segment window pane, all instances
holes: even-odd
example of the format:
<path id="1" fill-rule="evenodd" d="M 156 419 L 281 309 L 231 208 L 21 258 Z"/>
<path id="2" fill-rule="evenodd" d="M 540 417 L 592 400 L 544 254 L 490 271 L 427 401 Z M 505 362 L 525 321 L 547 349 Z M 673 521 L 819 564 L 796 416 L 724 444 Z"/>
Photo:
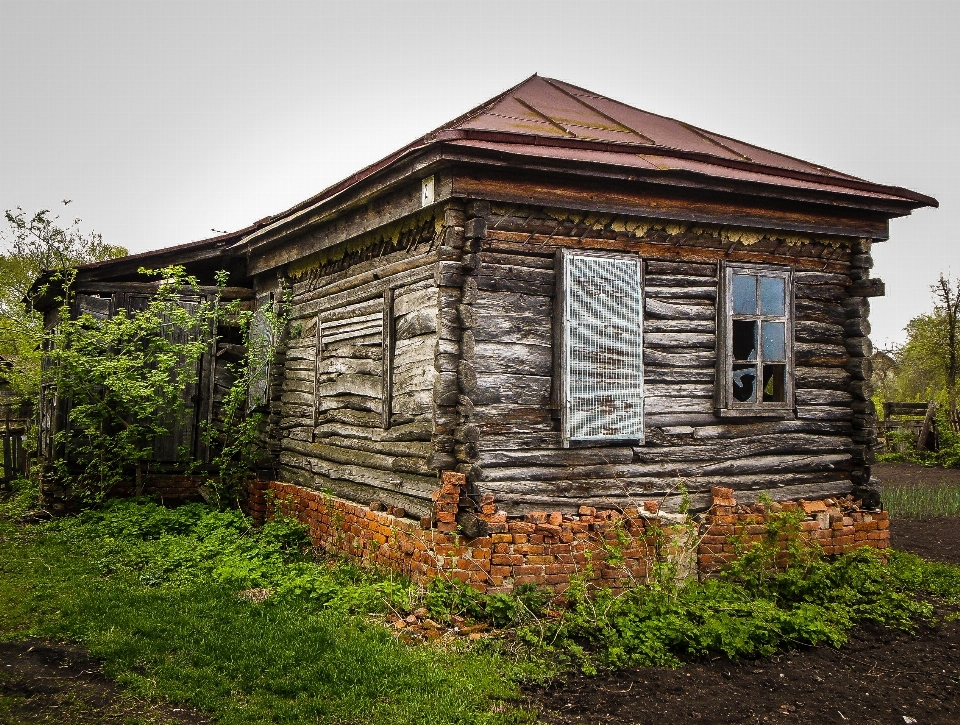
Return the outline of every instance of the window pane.
<path id="1" fill-rule="evenodd" d="M 756 376 L 757 378 L 756 366 L 750 365 L 734 365 L 732 373 L 732 384 L 733 396 L 736 401 L 743 402 L 756 402 Z"/>
<path id="2" fill-rule="evenodd" d="M 732 324 L 732 338 L 733 356 L 735 360 L 739 360 L 752 361 L 757 359 L 757 331 L 758 321 L 734 320 Z"/>
<path id="3" fill-rule="evenodd" d="M 755 276 L 739 275 L 735 274 L 733 277 L 733 287 L 732 291 L 733 301 L 733 314 L 757 314 L 757 280 Z"/>
<path id="4" fill-rule="evenodd" d="M 764 360 L 778 361 L 786 359 L 785 350 L 785 325 L 781 322 L 776 322 L 764 321 L 762 327 L 762 347 Z"/>
<path id="5" fill-rule="evenodd" d="M 785 284 L 783 278 L 765 277 L 760 277 L 760 291 L 761 313 L 767 315 L 785 315 Z"/>
<path id="6" fill-rule="evenodd" d="M 785 380 L 786 366 L 783 364 L 775 364 L 769 365 L 765 364 L 763 367 L 763 391 L 762 402 L 785 402 Z"/>

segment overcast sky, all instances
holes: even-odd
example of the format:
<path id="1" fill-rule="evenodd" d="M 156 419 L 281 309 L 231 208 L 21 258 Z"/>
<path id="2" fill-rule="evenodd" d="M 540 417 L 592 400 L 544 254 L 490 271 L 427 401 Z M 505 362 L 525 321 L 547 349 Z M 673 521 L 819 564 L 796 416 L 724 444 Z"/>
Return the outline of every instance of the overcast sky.
<path id="1" fill-rule="evenodd" d="M 899 185 L 936 197 L 942 205 L 891 223 L 891 241 L 877 246 L 875 273 L 887 282 L 887 297 L 873 301 L 874 342 L 882 346 L 901 340 L 904 323 L 930 307 L 929 287 L 943 270 L 960 276 L 960 100 L 958 92 L 960 2 L 680 2 L 368 2 L 57 2 L 0 0 L 0 208 L 61 208 L 60 199 L 74 200 L 61 218 L 79 217 L 111 243 L 142 251 L 204 238 L 216 230 L 232 231 L 301 201 L 536 72 L 570 82 L 632 105 L 881 183 Z"/>

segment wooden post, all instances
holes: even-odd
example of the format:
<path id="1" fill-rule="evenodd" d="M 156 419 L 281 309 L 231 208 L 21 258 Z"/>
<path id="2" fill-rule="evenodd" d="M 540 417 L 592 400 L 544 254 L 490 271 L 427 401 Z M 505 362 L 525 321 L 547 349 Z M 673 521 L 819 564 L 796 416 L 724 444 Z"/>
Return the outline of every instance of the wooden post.
<path id="1" fill-rule="evenodd" d="M 934 429 L 933 426 L 936 403 L 933 401 L 929 401 L 926 413 L 918 439 L 917 449 L 924 451 L 933 451 L 932 433 Z"/>

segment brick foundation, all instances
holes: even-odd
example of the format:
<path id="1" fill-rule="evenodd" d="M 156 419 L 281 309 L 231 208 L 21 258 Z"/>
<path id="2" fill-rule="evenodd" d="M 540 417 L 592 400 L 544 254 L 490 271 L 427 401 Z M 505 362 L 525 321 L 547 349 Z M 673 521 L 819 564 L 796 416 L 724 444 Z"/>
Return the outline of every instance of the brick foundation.
<path id="1" fill-rule="evenodd" d="M 313 544 L 327 551 L 402 572 L 418 583 L 439 576 L 460 580 L 488 593 L 511 591 L 516 585 L 531 584 L 562 592 L 576 575 L 617 590 L 648 580 L 657 561 L 674 563 L 679 576 L 706 575 L 737 555 L 737 542 L 748 544 L 765 539 L 770 515 L 762 505 L 738 506 L 730 489 L 714 488 L 712 508 L 698 520 L 658 513 L 656 501 L 643 502 L 640 508 L 602 511 L 582 506 L 576 516 L 552 512 L 531 513 L 520 519 L 508 519 L 489 494 L 480 501 L 479 516 L 489 533 L 469 539 L 455 533 L 465 477 L 446 471 L 435 494 L 433 516 L 416 522 L 399 509 L 378 510 L 289 483 L 252 481 L 248 493 L 248 512 L 260 523 L 275 509 L 308 525 Z M 851 499 L 776 503 L 772 509 L 802 510 L 801 537 L 819 543 L 827 554 L 838 554 L 864 545 L 880 549 L 890 545 L 887 513 L 859 511 Z M 787 536 L 780 536 L 785 548 Z"/>

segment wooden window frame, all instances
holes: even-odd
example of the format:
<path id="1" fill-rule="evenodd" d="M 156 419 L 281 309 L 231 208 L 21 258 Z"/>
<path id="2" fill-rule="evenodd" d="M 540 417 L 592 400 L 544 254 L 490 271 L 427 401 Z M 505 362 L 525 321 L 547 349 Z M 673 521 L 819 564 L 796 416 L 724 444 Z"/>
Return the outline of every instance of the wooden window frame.
<path id="1" fill-rule="evenodd" d="M 715 414 L 720 417 L 766 417 L 784 419 L 795 419 L 795 365 L 794 356 L 795 298 L 793 268 L 789 266 L 738 263 L 722 263 L 717 310 L 717 364 Z M 757 383 L 757 401 L 743 402 L 734 399 L 731 378 L 733 370 L 733 319 L 746 319 L 762 321 L 783 321 L 785 330 L 785 360 L 784 401 L 762 401 L 762 376 L 758 374 Z M 759 314 L 747 315 L 733 313 L 733 275 L 740 273 L 755 276 L 781 277 L 785 284 L 785 304 L 784 315 L 767 315 Z M 762 340 L 758 333 L 757 348 L 757 363 L 758 373 L 762 373 Z"/>
<path id="2" fill-rule="evenodd" d="M 641 377 L 643 381 L 643 370 L 642 356 L 645 316 L 644 267 L 642 259 L 636 254 L 562 248 L 557 250 L 555 258 L 555 272 L 556 288 L 553 315 L 553 343 L 554 371 L 551 394 L 551 406 L 555 417 L 560 419 L 561 446 L 565 447 L 628 442 L 642 446 L 645 441 L 645 403 L 640 405 L 640 436 L 611 436 L 569 437 L 569 393 L 570 385 L 568 355 L 569 338 L 568 313 L 569 298 L 567 280 L 568 260 L 572 257 L 593 257 L 607 259 L 632 261 L 637 264 L 640 303 Z M 640 397 L 645 401 L 645 380 Z"/>

